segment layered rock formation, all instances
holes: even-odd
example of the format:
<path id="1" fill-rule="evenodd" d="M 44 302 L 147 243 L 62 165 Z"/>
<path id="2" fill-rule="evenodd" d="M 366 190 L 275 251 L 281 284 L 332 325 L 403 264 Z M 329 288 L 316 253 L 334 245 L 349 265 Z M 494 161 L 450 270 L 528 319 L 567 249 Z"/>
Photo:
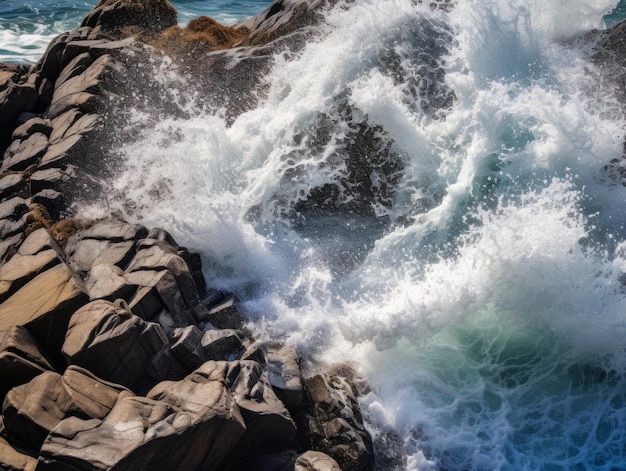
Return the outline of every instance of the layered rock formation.
<path id="1" fill-rule="evenodd" d="M 374 468 L 372 444 L 358 408 L 359 382 L 348 369 L 303 374 L 296 350 L 288 345 L 257 342 L 245 324 L 235 296 L 206 287 L 198 256 L 179 246 L 167 231 L 129 223 L 113 216 L 96 222 L 71 219 L 73 204 L 97 196 L 106 177 L 116 169 L 117 157 L 111 151 L 119 141 L 133 137 L 123 129 L 129 103 L 181 114 L 164 85 L 151 80 L 148 62 L 160 54 L 144 42 L 166 45 L 189 32 L 176 27 L 176 12 L 167 1 L 101 0 L 79 28 L 56 38 L 38 63 L 31 67 L 0 64 L 0 150 L 3 155 L 0 173 L 0 394 L 3 401 L 0 431 L 0 470 L 137 470 L 365 470 Z M 293 31 L 315 21 L 314 4 L 280 1 L 233 33 L 204 18 L 188 26 L 197 42 L 221 34 L 226 39 L 210 48 L 249 43 L 273 48 L 283 32 Z M 241 49 L 236 53 L 254 55 L 258 49 Z M 136 84 L 138 75 L 146 78 L 139 89 Z"/>

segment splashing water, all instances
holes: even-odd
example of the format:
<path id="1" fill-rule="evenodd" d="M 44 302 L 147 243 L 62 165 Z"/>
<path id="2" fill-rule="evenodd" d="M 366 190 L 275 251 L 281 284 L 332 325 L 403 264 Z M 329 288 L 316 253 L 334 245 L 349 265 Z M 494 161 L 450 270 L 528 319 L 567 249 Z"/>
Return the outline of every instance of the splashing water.
<path id="1" fill-rule="evenodd" d="M 614 183 L 605 165 L 622 154 L 624 125 L 621 109 L 589 60 L 587 47 L 572 37 L 602 25 L 602 17 L 615 7 L 616 1 L 471 0 L 437 11 L 408 0 L 363 0 L 331 10 L 317 37 L 298 53 L 277 54 L 259 105 L 226 123 L 220 110 L 196 112 L 192 119 L 164 118 L 123 150 L 127 162 L 100 207 L 82 206 L 85 215 L 114 209 L 146 224 L 168 227 L 179 241 L 202 253 L 208 285 L 239 292 L 258 333 L 294 341 L 301 351 L 331 361 L 353 361 L 369 379 L 374 391 L 362 403 L 382 458 L 386 453 L 383 437 L 392 429 L 400 439 L 407 469 L 616 469 L 625 467 L 626 393 L 624 374 L 626 311 L 622 274 L 626 271 L 625 186 Z"/>

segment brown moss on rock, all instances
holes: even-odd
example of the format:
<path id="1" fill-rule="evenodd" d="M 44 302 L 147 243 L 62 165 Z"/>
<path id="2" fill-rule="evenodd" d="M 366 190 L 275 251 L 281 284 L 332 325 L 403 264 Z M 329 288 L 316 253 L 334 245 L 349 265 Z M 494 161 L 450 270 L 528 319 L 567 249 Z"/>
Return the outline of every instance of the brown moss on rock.
<path id="1" fill-rule="evenodd" d="M 236 45 L 249 35 L 249 30 L 244 27 L 226 26 L 207 16 L 202 16 L 190 21 L 186 28 L 175 26 L 167 29 L 160 35 L 150 41 L 151 45 L 160 49 L 171 55 L 177 56 L 195 53 L 209 52 L 215 50 L 227 49 Z"/>

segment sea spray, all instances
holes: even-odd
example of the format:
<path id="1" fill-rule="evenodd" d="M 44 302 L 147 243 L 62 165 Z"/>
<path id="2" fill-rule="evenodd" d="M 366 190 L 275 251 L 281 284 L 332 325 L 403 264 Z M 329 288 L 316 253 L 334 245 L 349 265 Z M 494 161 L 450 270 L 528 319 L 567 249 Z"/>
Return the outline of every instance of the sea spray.
<path id="1" fill-rule="evenodd" d="M 624 364 L 626 233 L 623 222 L 626 187 L 612 183 L 606 165 L 621 156 L 624 126 L 621 109 L 588 57 L 589 48 L 571 36 L 598 26 L 616 2 L 469 1 L 445 11 L 403 0 L 366 0 L 336 7 L 303 51 L 278 53 L 259 93 L 260 103 L 226 123 L 223 110 L 206 110 L 186 120 L 164 117 L 121 150 L 127 162 L 101 204 L 146 224 L 165 226 L 182 242 L 203 254 L 205 276 L 212 287 L 236 291 L 242 299 L 256 333 L 294 342 L 301 351 L 329 361 L 352 361 L 368 378 L 374 390 L 362 403 L 382 457 L 395 436 L 404 452 L 407 469 L 608 469 L 624 467 L 623 432 L 626 428 Z M 364 166 L 384 154 L 391 175 L 372 171 L 356 188 L 350 186 L 351 167 L 362 135 L 376 139 L 376 146 L 365 144 Z M 309 203 L 317 188 L 330 186 L 340 190 L 323 193 L 333 200 L 327 205 Z M 372 205 L 363 204 L 362 186 L 368 186 Z M 98 208 L 83 206 L 84 214 L 95 214 Z"/>

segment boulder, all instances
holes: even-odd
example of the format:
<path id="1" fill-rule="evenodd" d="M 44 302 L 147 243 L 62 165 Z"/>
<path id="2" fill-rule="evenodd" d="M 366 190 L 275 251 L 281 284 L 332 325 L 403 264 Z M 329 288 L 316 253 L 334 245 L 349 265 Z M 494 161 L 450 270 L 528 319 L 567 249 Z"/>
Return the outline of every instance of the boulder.
<path id="1" fill-rule="evenodd" d="M 203 349 L 201 343 L 203 336 L 199 328 L 195 324 L 185 328 L 181 328 L 174 330 L 171 349 L 173 353 L 184 366 L 190 370 L 194 370 L 210 359 Z"/>
<path id="2" fill-rule="evenodd" d="M 144 469 L 169 471 L 173 469 L 198 470 L 223 470 L 227 458 L 233 451 L 246 429 L 237 407 L 225 385 L 226 364 L 208 363 L 181 381 L 160 383 L 147 393 L 147 397 L 124 397 L 119 400 L 105 419 L 87 421 L 71 418 L 64 420 L 49 435 L 41 450 L 39 469 L 63 470 L 72 465 L 80 469 L 97 470 L 112 469 Z"/>
<path id="3" fill-rule="evenodd" d="M 25 326 L 44 349 L 54 362 L 62 362 L 60 354 L 70 318 L 76 309 L 84 304 L 88 299 L 82 282 L 65 263 L 60 263 L 44 271 L 36 276 L 12 295 L 0 305 L 0 330 L 8 330 L 17 325 Z"/>
<path id="4" fill-rule="evenodd" d="M 5 331 L 0 331 L 0 378 L 2 378 L 0 385 L 0 399 L 3 399 L 7 392 L 14 387 L 28 382 L 38 375 L 42 373 L 53 369 L 41 351 L 37 343 L 28 331 L 23 326 L 14 326 L 10 329 Z"/>
<path id="5" fill-rule="evenodd" d="M 5 154 L 0 171 L 21 171 L 36 163 L 44 154 L 48 147 L 48 137 L 44 134 L 40 132 L 36 132 L 22 140 L 15 140 L 8 150 Z"/>
<path id="6" fill-rule="evenodd" d="M 340 370 L 335 370 L 332 374 L 322 373 L 305 378 L 304 383 L 311 405 L 311 413 L 308 419 L 307 430 L 312 442 L 313 448 L 323 452 L 334 458 L 341 468 L 346 471 L 369 471 L 373 469 L 374 459 L 372 440 L 364 425 L 358 402 L 358 392 L 357 388 L 350 378 L 350 374 L 342 375 Z"/>
<path id="7" fill-rule="evenodd" d="M 272 452 L 291 449 L 295 443 L 296 427 L 288 411 L 272 390 L 267 376 L 267 372 L 259 363 L 252 361 L 236 361 L 228 363 L 228 371 L 226 377 L 226 381 L 232 395 L 240 410 L 246 425 L 246 433 L 239 444 L 238 451 L 243 455 L 252 451 L 259 452 Z"/>
<path id="8" fill-rule="evenodd" d="M 23 255 L 18 252 L 6 263 L 0 267 L 0 302 L 2 302 L 21 287 L 36 276 L 54 265 L 62 262 L 57 251 L 51 248 L 32 255 Z"/>
<path id="9" fill-rule="evenodd" d="M 270 344 L 266 346 L 266 359 L 270 383 L 277 395 L 287 407 L 296 407 L 302 405 L 303 395 L 303 389 L 298 355 L 293 345 Z"/>
<path id="10" fill-rule="evenodd" d="M 46 371 L 25 384 L 12 388 L 7 395 L 3 404 L 3 419 L 6 435 L 12 442 L 21 444 L 33 450 L 39 450 L 49 432 L 68 416 L 101 419 L 107 416 L 120 397 L 132 396 L 132 393 L 123 387 L 102 381 L 91 373 L 80 368 L 69 367 L 62 376 L 56 372 Z"/>
<path id="11" fill-rule="evenodd" d="M 29 455 L 24 454 L 12 447 L 4 438 L 0 437 L 0 470 L 14 471 L 34 471 L 37 464 L 37 459 Z"/>
<path id="12" fill-rule="evenodd" d="M 241 329 L 243 325 L 243 320 L 237 307 L 238 301 L 235 295 L 229 295 L 209 307 L 209 310 L 205 312 L 199 320 L 204 322 L 208 322 L 213 326 L 219 329 Z"/>
<path id="13" fill-rule="evenodd" d="M 139 32 L 148 31 L 157 31 L 177 24 L 177 12 L 167 0 L 152 0 L 148 2 L 139 0 L 100 0 L 94 9 L 83 20 L 82 25 L 98 29 L 108 34 L 112 37 L 123 37 L 133 35 Z"/>
<path id="14" fill-rule="evenodd" d="M 318 451 L 307 451 L 298 457 L 294 466 L 294 471 L 342 471 L 337 462 L 326 454 Z"/>
<path id="15" fill-rule="evenodd" d="M 209 330 L 204 333 L 201 340 L 201 345 L 207 357 L 212 360 L 227 360 L 232 359 L 236 356 L 242 354 L 244 349 L 242 342 L 244 336 L 243 332 L 231 329 L 222 329 L 218 330 Z"/>
<path id="16" fill-rule="evenodd" d="M 167 338 L 159 324 L 144 321 L 129 310 L 125 302 L 121 301 L 114 303 L 103 300 L 97 300 L 83 306 L 72 316 L 62 350 L 69 364 L 77 365 L 87 369 L 104 380 L 123 385 L 136 392 L 144 392 L 158 382 L 167 379 L 177 379 L 185 375 L 185 370 L 172 355 Z"/>

